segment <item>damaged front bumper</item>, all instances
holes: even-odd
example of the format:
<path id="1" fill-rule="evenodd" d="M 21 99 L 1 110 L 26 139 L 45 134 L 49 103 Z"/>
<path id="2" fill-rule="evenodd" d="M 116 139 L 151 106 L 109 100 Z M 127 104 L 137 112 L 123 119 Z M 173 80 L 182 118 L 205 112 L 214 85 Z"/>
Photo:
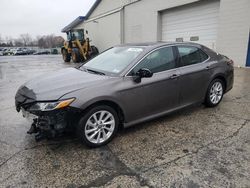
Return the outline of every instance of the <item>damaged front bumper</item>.
<path id="1" fill-rule="evenodd" d="M 22 113 L 25 118 L 32 122 L 30 129 L 26 132 L 29 134 L 36 134 L 35 137 L 37 141 L 38 141 L 44 138 L 54 138 L 61 135 L 66 132 L 70 132 L 70 131 L 74 130 L 75 124 L 77 123 L 78 115 L 78 110 L 69 107 L 64 109 L 51 111 L 49 112 L 30 112 L 26 110 L 21 107 Z"/>
<path id="2" fill-rule="evenodd" d="M 30 129 L 26 132 L 29 134 L 36 134 L 35 137 L 37 141 L 38 141 L 44 138 L 53 138 L 61 135 L 65 132 L 73 130 L 78 119 L 79 114 L 79 110 L 69 106 L 70 103 L 64 103 L 70 99 L 48 102 L 41 101 L 37 101 L 22 94 L 23 93 L 17 92 L 15 99 L 16 109 L 19 113 L 21 111 L 23 116 L 32 122 Z M 71 99 L 69 100 L 74 101 L 72 99 Z"/>
<path id="3" fill-rule="evenodd" d="M 41 112 L 36 115 L 30 113 L 31 115 L 28 116 L 28 119 L 30 119 L 30 116 L 33 117 L 33 121 L 29 130 L 29 131 L 26 133 L 31 134 L 35 133 L 36 135 L 35 137 L 37 141 L 45 137 L 48 138 L 53 138 L 60 135 L 64 133 L 68 125 L 67 115 L 68 115 L 67 111 L 65 110 L 61 110 L 59 111 L 47 113 L 41 113 Z M 26 114 L 30 112 L 28 112 L 26 111 Z"/>

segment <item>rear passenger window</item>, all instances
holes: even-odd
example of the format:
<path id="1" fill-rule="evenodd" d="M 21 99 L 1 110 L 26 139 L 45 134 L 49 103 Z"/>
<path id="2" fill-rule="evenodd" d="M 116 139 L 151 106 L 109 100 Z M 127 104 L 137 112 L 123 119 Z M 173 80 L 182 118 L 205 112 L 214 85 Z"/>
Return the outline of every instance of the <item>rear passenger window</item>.
<path id="1" fill-rule="evenodd" d="M 198 48 L 189 46 L 190 47 L 184 46 L 179 46 L 177 47 L 178 49 L 181 61 L 181 66 L 185 66 L 199 63 L 204 61 L 208 59 L 208 55 Z"/>

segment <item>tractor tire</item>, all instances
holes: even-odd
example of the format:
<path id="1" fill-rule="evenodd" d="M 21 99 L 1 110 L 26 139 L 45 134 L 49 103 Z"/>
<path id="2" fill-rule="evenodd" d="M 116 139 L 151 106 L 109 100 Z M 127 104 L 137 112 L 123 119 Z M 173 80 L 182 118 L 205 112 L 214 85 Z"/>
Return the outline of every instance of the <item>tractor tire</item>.
<path id="1" fill-rule="evenodd" d="M 66 49 L 62 49 L 62 54 L 64 62 L 70 62 L 71 57 L 69 53 L 68 53 Z"/>
<path id="2" fill-rule="evenodd" d="M 99 51 L 96 46 L 91 46 L 91 51 L 90 58 L 92 58 L 99 54 Z"/>
<path id="3" fill-rule="evenodd" d="M 76 48 L 72 50 L 72 59 L 74 63 L 79 63 L 81 60 L 80 53 L 78 49 Z"/>

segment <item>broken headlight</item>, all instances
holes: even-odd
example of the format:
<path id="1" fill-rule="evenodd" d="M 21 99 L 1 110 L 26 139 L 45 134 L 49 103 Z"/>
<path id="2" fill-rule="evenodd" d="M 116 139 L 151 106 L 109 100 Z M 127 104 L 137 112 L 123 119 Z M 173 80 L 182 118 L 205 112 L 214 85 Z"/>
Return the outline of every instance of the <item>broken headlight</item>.
<path id="1" fill-rule="evenodd" d="M 49 111 L 57 109 L 61 109 L 66 107 L 70 105 L 75 99 L 76 98 L 72 98 L 70 99 L 64 100 L 53 102 L 38 102 L 33 105 L 28 109 L 31 111 Z"/>

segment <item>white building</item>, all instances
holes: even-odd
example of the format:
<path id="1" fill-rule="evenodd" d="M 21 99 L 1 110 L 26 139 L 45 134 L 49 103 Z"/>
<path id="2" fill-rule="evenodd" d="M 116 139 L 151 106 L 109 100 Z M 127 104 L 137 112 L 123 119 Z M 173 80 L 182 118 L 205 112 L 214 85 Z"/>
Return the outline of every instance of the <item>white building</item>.
<path id="1" fill-rule="evenodd" d="M 96 45 L 100 51 L 102 51 L 114 45 L 122 43 L 144 42 L 155 41 L 191 41 L 203 44 L 219 52 L 228 56 L 234 60 L 236 66 L 250 66 L 249 32 L 250 28 L 250 0 L 97 0 L 86 16 L 84 21 L 78 22 L 74 29 L 82 28 L 88 31 L 88 37 L 92 40 L 92 44 Z"/>

